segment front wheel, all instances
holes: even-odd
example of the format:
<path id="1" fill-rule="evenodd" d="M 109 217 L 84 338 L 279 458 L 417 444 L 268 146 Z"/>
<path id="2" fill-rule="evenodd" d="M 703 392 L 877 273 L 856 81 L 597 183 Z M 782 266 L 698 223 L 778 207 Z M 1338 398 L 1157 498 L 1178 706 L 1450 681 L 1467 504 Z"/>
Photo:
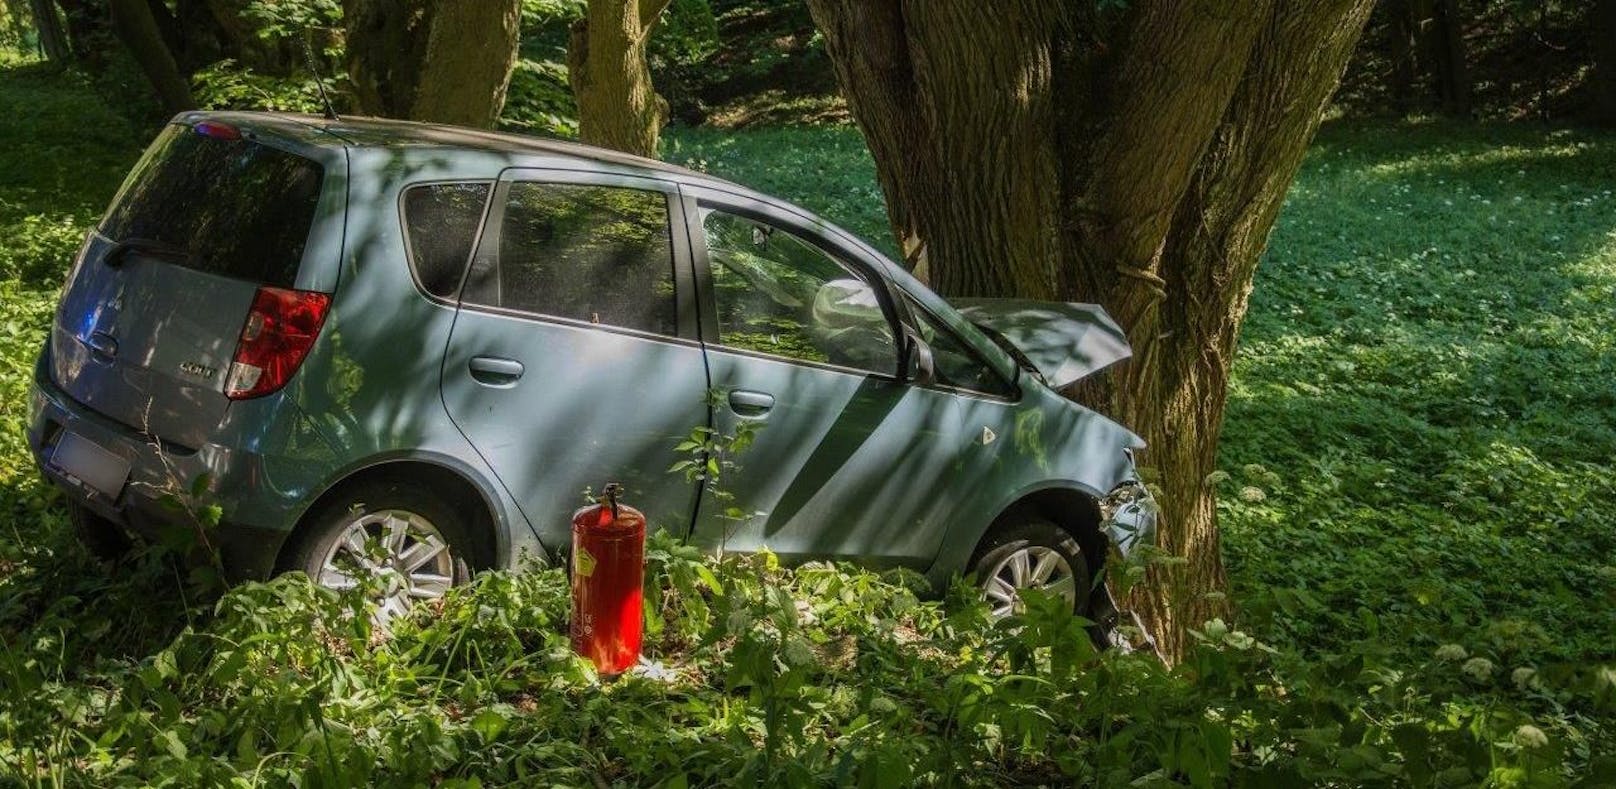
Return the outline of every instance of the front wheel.
<path id="1" fill-rule="evenodd" d="M 319 585 L 338 590 L 361 588 L 376 602 L 375 623 L 382 628 L 416 604 L 441 598 L 454 586 L 469 582 L 470 574 L 465 558 L 467 529 L 461 516 L 448 504 L 429 491 L 395 481 L 361 486 L 312 517 L 310 528 L 289 554 L 287 570 L 302 570 Z"/>
<path id="2" fill-rule="evenodd" d="M 1068 601 L 1077 615 L 1086 615 L 1091 584 L 1089 566 L 1080 545 L 1067 531 L 1046 520 L 1034 519 L 1018 523 L 991 533 L 978 549 L 972 568 L 995 621 L 1023 611 L 1025 606 L 1020 594 L 1032 588 Z"/>

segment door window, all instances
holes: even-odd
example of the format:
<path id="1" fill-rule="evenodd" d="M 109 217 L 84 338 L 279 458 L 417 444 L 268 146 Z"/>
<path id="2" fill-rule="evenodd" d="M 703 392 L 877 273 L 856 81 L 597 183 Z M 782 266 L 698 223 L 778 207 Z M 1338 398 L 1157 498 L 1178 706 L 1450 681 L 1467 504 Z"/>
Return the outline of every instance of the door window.
<path id="1" fill-rule="evenodd" d="M 711 209 L 701 217 L 710 260 L 720 345 L 803 361 L 833 365 L 892 376 L 897 370 L 897 352 L 892 329 L 875 291 L 868 281 L 814 246 L 774 226 Z"/>
<path id="2" fill-rule="evenodd" d="M 464 302 L 668 335 L 677 332 L 673 253 L 667 197 L 663 193 L 620 187 L 514 181 L 505 197 L 500 230 L 491 255 L 486 241 L 469 274 Z"/>

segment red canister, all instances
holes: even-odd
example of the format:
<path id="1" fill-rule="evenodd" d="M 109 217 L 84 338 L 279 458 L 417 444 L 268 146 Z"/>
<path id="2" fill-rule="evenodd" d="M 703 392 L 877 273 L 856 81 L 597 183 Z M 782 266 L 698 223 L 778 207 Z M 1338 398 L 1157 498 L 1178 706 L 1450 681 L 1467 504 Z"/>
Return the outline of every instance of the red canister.
<path id="1" fill-rule="evenodd" d="M 571 643 L 576 653 L 590 659 L 602 675 L 613 676 L 632 668 L 639 660 L 644 622 L 642 608 L 646 526 L 643 513 L 617 501 L 622 488 L 613 482 L 605 487 L 603 496 L 596 503 L 578 510 L 572 520 L 571 594 L 573 607 L 570 628 Z"/>

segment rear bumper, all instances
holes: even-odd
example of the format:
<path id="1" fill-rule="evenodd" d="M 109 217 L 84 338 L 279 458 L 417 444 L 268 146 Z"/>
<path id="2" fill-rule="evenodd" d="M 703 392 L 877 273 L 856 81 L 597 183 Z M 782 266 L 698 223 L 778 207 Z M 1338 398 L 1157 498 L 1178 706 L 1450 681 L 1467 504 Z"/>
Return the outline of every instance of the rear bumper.
<path id="1" fill-rule="evenodd" d="M 80 405 L 55 386 L 42 366 L 37 369 L 30 395 L 27 440 L 35 462 L 46 479 L 62 490 L 68 499 L 142 536 L 156 537 L 166 525 L 200 526 L 207 507 L 217 505 L 220 509 L 217 527 L 206 528 L 207 543 L 217 552 L 232 580 L 264 580 L 272 574 L 279 551 L 301 511 L 297 503 L 253 483 L 263 463 L 257 455 L 212 444 L 194 450 L 167 445 Z M 59 440 L 70 432 L 129 462 L 128 480 L 116 494 L 108 497 L 49 462 Z"/>

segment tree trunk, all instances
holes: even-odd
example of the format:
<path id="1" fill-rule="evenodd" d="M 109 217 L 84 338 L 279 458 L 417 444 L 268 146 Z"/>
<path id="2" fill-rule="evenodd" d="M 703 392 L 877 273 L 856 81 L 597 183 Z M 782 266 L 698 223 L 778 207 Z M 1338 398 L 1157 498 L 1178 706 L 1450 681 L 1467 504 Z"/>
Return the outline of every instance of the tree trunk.
<path id="1" fill-rule="evenodd" d="M 105 50 L 115 43 L 109 32 L 111 25 L 106 4 L 90 0 L 56 0 L 62 10 L 68 34 L 67 41 L 75 61 L 93 71 L 100 71 L 105 65 Z M 36 2 L 49 2 L 49 0 L 32 0 Z"/>
<path id="2" fill-rule="evenodd" d="M 669 0 L 589 0 L 584 16 L 571 27 L 568 51 L 569 80 L 579 111 L 579 136 L 583 142 L 648 157 L 656 157 L 660 131 L 667 115 L 666 105 L 654 91 L 646 55 L 647 41 Z"/>
<path id="3" fill-rule="evenodd" d="M 1597 0 L 1592 11 L 1594 69 L 1590 82 L 1594 97 L 1594 119 L 1605 126 L 1616 127 L 1616 0 Z"/>
<path id="4" fill-rule="evenodd" d="M 1472 90 L 1461 26 L 1461 14 L 1457 0 L 1412 0 L 1410 6 L 1417 44 L 1418 59 L 1434 80 L 1435 95 L 1444 113 L 1457 116 L 1469 116 L 1472 106 Z"/>
<path id="5" fill-rule="evenodd" d="M 348 70 L 362 111 L 367 114 L 490 128 L 502 109 L 515 60 L 520 17 L 520 0 L 344 0 L 344 22 L 347 33 Z"/>
<path id="6" fill-rule="evenodd" d="M 1068 2 L 1028 0 L 989 12 L 963 0 L 809 0 L 855 117 L 869 139 L 896 236 L 906 251 L 923 247 L 932 284 L 946 295 L 1008 295 L 1098 301 L 1127 328 L 1136 356 L 1105 378 L 1082 387 L 1082 399 L 1132 427 L 1151 443 L 1141 462 L 1154 470 L 1164 495 L 1161 546 L 1184 562 L 1157 567 L 1140 608 L 1154 626 L 1169 658 L 1182 654 L 1185 628 L 1226 613 L 1223 572 L 1212 492 L 1203 481 L 1214 469 L 1232 356 L 1252 276 L 1283 197 L 1366 19 L 1373 0 L 1154 0 L 1074 14 Z"/>
<path id="7" fill-rule="evenodd" d="M 1151 572 L 1151 587 L 1169 593 L 1146 595 L 1139 602 L 1148 621 L 1158 623 L 1165 650 L 1178 655 L 1186 645 L 1182 631 L 1226 610 L 1222 600 L 1206 593 L 1221 591 L 1223 576 L 1213 493 L 1204 480 L 1217 468 L 1216 446 L 1221 430 L 1230 370 L 1256 267 L 1291 182 L 1352 51 L 1372 3 L 1367 0 L 1327 0 L 1303 3 L 1279 1 L 1256 41 L 1255 52 L 1202 157 L 1194 166 L 1191 184 L 1178 203 L 1161 248 L 1159 272 L 1162 280 L 1155 310 L 1140 306 L 1141 289 L 1135 277 L 1115 276 L 1108 292 L 1102 301 L 1123 317 L 1137 356 L 1120 369 L 1106 411 L 1138 429 L 1150 445 L 1141 462 L 1156 469 L 1162 489 L 1163 520 L 1175 525 L 1163 531 L 1161 546 L 1168 554 L 1187 558 L 1187 565 L 1162 565 Z"/>
<path id="8" fill-rule="evenodd" d="M 58 65 L 64 65 L 68 62 L 70 54 L 67 39 L 53 3 L 49 0 L 30 0 L 30 8 L 41 50 L 48 61 Z"/>
<path id="9" fill-rule="evenodd" d="M 1446 114 L 1463 117 L 1470 116 L 1473 106 L 1473 89 L 1463 36 L 1461 10 L 1457 0 L 1436 0 L 1436 20 L 1438 47 L 1437 59 L 1441 100 Z"/>
<path id="10" fill-rule="evenodd" d="M 109 0 L 113 28 L 118 37 L 128 49 L 154 89 L 165 111 L 171 114 L 195 108 L 186 77 L 180 72 L 146 0 Z"/>
<path id="11" fill-rule="evenodd" d="M 1383 6 L 1388 15 L 1389 47 L 1391 70 L 1389 77 L 1389 91 L 1393 105 L 1402 115 L 1411 112 L 1417 105 L 1415 85 L 1417 78 L 1417 29 L 1410 0 L 1389 0 Z"/>

